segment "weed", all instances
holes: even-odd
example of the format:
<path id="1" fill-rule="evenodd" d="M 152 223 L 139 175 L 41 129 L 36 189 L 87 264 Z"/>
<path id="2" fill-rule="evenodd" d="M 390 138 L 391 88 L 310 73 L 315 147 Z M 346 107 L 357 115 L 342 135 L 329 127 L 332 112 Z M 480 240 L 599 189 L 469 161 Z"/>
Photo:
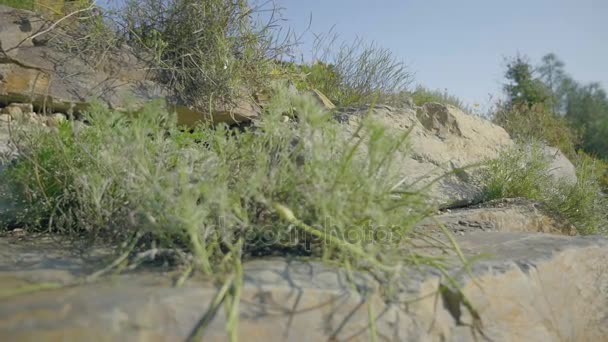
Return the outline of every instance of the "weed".
<path id="1" fill-rule="evenodd" d="M 577 158 L 576 166 L 578 179 L 575 185 L 563 180 L 554 178 L 549 174 L 550 158 L 542 152 L 542 145 L 538 143 L 528 143 L 502 151 L 498 158 L 488 162 L 484 171 L 484 179 L 485 185 L 484 200 L 521 197 L 541 201 L 553 212 L 575 226 L 580 234 L 606 233 L 604 229 L 608 223 L 606 212 L 608 202 L 601 190 L 596 167 L 592 158 L 582 155 Z"/>

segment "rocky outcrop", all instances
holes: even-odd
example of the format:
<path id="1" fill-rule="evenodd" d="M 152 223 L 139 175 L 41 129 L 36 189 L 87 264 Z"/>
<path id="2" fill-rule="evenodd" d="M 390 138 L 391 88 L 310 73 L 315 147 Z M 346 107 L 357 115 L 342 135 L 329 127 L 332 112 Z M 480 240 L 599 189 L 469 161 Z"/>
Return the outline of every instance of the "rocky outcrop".
<path id="1" fill-rule="evenodd" d="M 164 95 L 162 87 L 148 79 L 144 68 L 126 47 L 108 57 L 107 61 L 94 66 L 79 57 L 65 51 L 51 42 L 51 38 L 58 36 L 58 32 L 54 31 L 42 34 L 49 26 L 48 22 L 30 12 L 0 6 L 0 102 L 6 105 L 13 102 L 32 103 L 38 110 L 59 111 L 63 112 L 82 109 L 92 99 L 98 99 L 117 109 L 128 109 Z"/>
<path id="2" fill-rule="evenodd" d="M 512 232 L 543 233 L 563 235 L 576 235 L 576 228 L 545 208 L 543 204 L 525 199 L 502 199 L 474 206 L 452 210 L 447 210 L 439 215 L 428 218 L 419 223 L 417 229 L 426 233 L 436 232 L 442 234 L 437 226 L 442 225 L 459 235 L 463 235 L 476 232 Z"/>
<path id="3" fill-rule="evenodd" d="M 345 124 L 346 135 L 354 133 L 362 116 L 369 114 L 395 132 L 402 133 L 411 130 L 409 134 L 409 151 L 395 164 L 403 173 L 404 184 L 414 184 L 413 189 L 425 188 L 430 185 L 430 195 L 433 201 L 443 208 L 457 207 L 470 205 L 479 201 L 481 193 L 479 166 L 486 161 L 498 157 L 500 151 L 513 147 L 515 143 L 504 129 L 482 118 L 467 114 L 455 107 L 436 103 L 428 103 L 421 107 L 394 108 L 387 106 L 377 106 L 373 108 L 346 109 L 337 114 L 337 119 Z M 577 182 L 574 166 L 559 150 L 546 146 L 543 151 L 551 161 L 550 172 L 557 178 L 564 178 L 570 182 Z"/>
<path id="4" fill-rule="evenodd" d="M 168 108 L 177 112 L 179 123 L 192 126 L 199 122 L 227 123 L 231 124 L 250 120 L 260 114 L 259 108 L 247 93 L 243 97 L 234 103 L 215 106 L 211 112 L 207 109 L 194 108 L 181 104 L 172 102 L 164 86 L 154 81 L 153 75 L 148 72 L 148 68 L 126 46 L 110 53 L 103 59 L 95 60 L 94 64 L 61 48 L 61 44 L 54 41 L 61 36 L 61 30 L 56 28 L 44 34 L 50 25 L 47 21 L 31 12 L 15 9 L 0 5 L 0 106 L 5 106 L 11 103 L 32 103 L 37 112 L 77 112 L 86 108 L 92 99 L 104 102 L 111 108 L 118 110 L 137 110 L 146 102 L 156 99 L 167 99 Z"/>
<path id="5" fill-rule="evenodd" d="M 608 334 L 608 269 L 604 261 L 608 258 L 608 241 L 595 238 L 564 237 L 525 233 L 477 232 L 458 238 L 466 255 L 486 254 L 485 258 L 473 265 L 474 280 L 454 266 L 454 273 L 468 301 L 447 286 L 440 276 L 410 271 L 405 284 L 393 301 L 387 302 L 372 291 L 379 285 L 369 278 L 358 274 L 349 281 L 344 271 L 315 262 L 292 262 L 281 259 L 256 260 L 245 264 L 245 282 L 239 307 L 240 313 L 238 332 L 242 338 L 254 341 L 319 341 L 336 340 L 369 341 L 373 326 L 380 341 L 470 341 L 487 339 L 494 341 L 602 341 Z M 185 340 L 197 325 L 218 289 L 206 281 L 193 279 L 180 288 L 172 287 L 168 277 L 149 271 L 82 285 L 60 287 L 71 283 L 98 264 L 90 260 L 73 257 L 66 249 L 39 237 L 18 242 L 14 238 L 0 238 L 0 340 L 145 340 L 166 341 Z M 204 334 L 203 341 L 224 341 L 226 337 L 224 312 L 219 312 Z"/>

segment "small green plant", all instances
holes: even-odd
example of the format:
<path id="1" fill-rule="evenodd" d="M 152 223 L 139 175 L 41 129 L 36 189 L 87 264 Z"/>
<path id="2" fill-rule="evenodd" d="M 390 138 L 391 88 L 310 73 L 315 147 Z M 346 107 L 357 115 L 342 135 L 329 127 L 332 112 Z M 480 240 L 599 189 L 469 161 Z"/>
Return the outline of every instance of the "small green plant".
<path id="1" fill-rule="evenodd" d="M 581 154 L 577 159 L 576 165 L 577 184 L 571 184 L 558 181 L 557 186 L 548 187 L 547 205 L 557 213 L 567 218 L 569 222 L 575 225 L 581 234 L 598 234 L 596 233 L 608 234 L 608 201 L 605 196 L 600 185 L 597 165 L 598 161 L 590 157 Z"/>
<path id="2" fill-rule="evenodd" d="M 608 208 L 608 204 L 598 179 L 599 175 L 595 160 L 590 157 L 581 155 L 577 158 L 576 167 L 578 180 L 575 185 L 563 180 L 555 179 L 549 174 L 550 158 L 542 152 L 542 145 L 535 143 L 531 143 L 504 150 L 497 159 L 488 162 L 484 172 L 484 183 L 485 187 L 484 200 L 522 197 L 540 201 L 556 215 L 563 218 L 576 227 L 579 233 L 584 234 L 607 233 L 608 219 L 606 212 Z"/>
<path id="3" fill-rule="evenodd" d="M 543 153 L 540 144 L 532 144 L 530 145 L 521 145 L 511 149 L 507 149 L 501 152 L 498 158 L 488 162 L 484 171 L 485 181 L 485 187 L 484 200 L 491 200 L 503 198 L 510 198 L 523 197 L 538 200 L 543 199 L 545 190 L 551 185 L 551 177 L 548 171 L 550 162 L 547 156 Z"/>
<path id="4" fill-rule="evenodd" d="M 135 266 L 142 261 L 135 256 L 151 247 L 173 252 L 187 267 L 183 280 L 192 269 L 218 279 L 224 284 L 212 309 L 223 303 L 238 311 L 238 292 L 242 281 L 241 260 L 250 256 L 279 253 L 314 256 L 349 269 L 367 270 L 391 280 L 406 265 L 427 265 L 438 268 L 445 266 L 443 258 L 420 255 L 408 246 L 414 224 L 433 211 L 422 194 L 410 191 L 400 184 L 399 172 L 392 164 L 403 151 L 407 135 L 389 133 L 385 127 L 370 119 L 362 119 L 357 135 L 347 136 L 330 114 L 322 110 L 312 98 L 293 94 L 278 85 L 263 117 L 256 127 L 234 130 L 226 126 L 201 126 L 193 132 L 181 131 L 174 118 L 157 103 L 148 105 L 140 112 L 129 114 L 114 112 L 99 105 L 92 106 L 86 117 L 91 126 L 80 127 L 74 122 L 63 122 L 56 131 L 41 127 L 15 133 L 14 140 L 19 145 L 20 157 L 1 174 L 0 187 L 10 187 L 15 201 L 27 205 L 14 207 L 10 222 L 1 222 L 2 229 L 14 226 L 123 243 L 124 249 L 109 269 L 118 268 L 126 262 Z M 237 315 L 230 314 L 230 330 L 234 331 Z M 298 117 L 296 121 L 284 122 L 285 113 Z"/>

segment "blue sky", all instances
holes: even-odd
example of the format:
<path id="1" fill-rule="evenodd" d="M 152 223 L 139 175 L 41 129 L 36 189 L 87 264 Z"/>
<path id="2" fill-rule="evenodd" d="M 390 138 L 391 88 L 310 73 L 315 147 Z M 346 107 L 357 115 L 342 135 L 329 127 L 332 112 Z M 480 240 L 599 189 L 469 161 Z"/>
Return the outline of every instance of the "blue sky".
<path id="1" fill-rule="evenodd" d="M 347 41 L 359 37 L 375 41 L 384 47 L 389 48 L 409 65 L 416 74 L 415 82 L 433 88 L 446 89 L 469 103 L 480 103 L 484 108 L 488 102 L 488 94 L 500 96 L 504 70 L 504 57 L 513 56 L 519 53 L 527 55 L 536 63 L 547 52 L 555 52 L 566 64 L 566 72 L 581 82 L 599 81 L 604 87 L 608 87 L 608 0 L 510 0 L 506 1 L 478 0 L 278 0 L 291 27 L 301 32 L 306 28 L 312 12 L 312 31 L 316 33 L 326 32 L 335 25 L 334 31 Z M 309 35 L 304 38 L 308 44 L 313 39 Z"/>

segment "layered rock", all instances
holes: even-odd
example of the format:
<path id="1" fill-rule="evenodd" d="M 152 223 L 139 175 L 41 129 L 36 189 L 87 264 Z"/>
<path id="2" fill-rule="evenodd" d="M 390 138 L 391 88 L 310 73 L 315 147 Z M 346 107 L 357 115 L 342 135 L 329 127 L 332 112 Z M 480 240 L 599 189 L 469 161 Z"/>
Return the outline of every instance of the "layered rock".
<path id="1" fill-rule="evenodd" d="M 425 192 L 430 190 L 430 197 L 442 208 L 465 206 L 478 202 L 482 191 L 478 167 L 486 161 L 497 158 L 501 151 L 513 147 L 515 143 L 504 129 L 482 118 L 467 114 L 455 107 L 436 103 L 428 103 L 421 107 L 394 108 L 387 106 L 377 106 L 373 108 L 346 109 L 337 114 L 337 119 L 345 124 L 345 132 L 350 135 L 355 132 L 362 116 L 370 114 L 374 119 L 384 124 L 396 133 L 410 132 L 408 141 L 410 145 L 408 152 L 401 157 L 396 166 L 401 170 L 404 184 L 414 184 L 414 190 L 425 188 Z M 564 178 L 570 182 L 577 182 L 574 166 L 559 150 L 549 147 L 544 147 L 543 151 L 551 161 L 550 172 L 557 178 Z"/>
<path id="2" fill-rule="evenodd" d="M 106 58 L 95 60 L 94 64 L 62 48 L 60 42 L 55 42 L 56 38 L 66 34 L 58 28 L 51 30 L 49 22 L 33 13 L 0 5 L 0 106 L 5 106 L 11 103 L 31 103 L 38 112 L 77 112 L 87 108 L 90 101 L 94 99 L 106 103 L 110 108 L 118 110 L 137 110 L 146 102 L 156 99 L 165 99 L 168 103 L 168 109 L 177 112 L 179 123 L 192 126 L 200 122 L 229 123 L 229 124 L 249 121 L 260 114 L 260 109 L 247 93 L 235 102 L 217 105 L 210 112 L 208 108 L 194 108 L 172 101 L 167 89 L 156 81 L 145 64 L 140 61 L 127 46 L 107 54 Z"/>
<path id="3" fill-rule="evenodd" d="M 238 336 L 251 341 L 306 341 L 335 340 L 369 341 L 373 326 L 380 341 L 472 341 L 486 338 L 496 341 L 602 341 L 608 334 L 608 269 L 604 262 L 608 256 L 608 242 L 597 238 L 565 237 L 523 233 L 471 233 L 458 239 L 466 255 L 486 254 L 486 258 L 473 265 L 474 279 L 463 275 L 455 263 L 453 271 L 468 302 L 437 275 L 411 270 L 396 299 L 388 303 L 374 291 L 379 285 L 370 278 L 356 274 L 350 281 L 344 271 L 315 262 L 292 262 L 281 259 L 256 260 L 245 264 L 245 282 L 239 307 Z M 39 241 L 14 243 L 13 238 L 0 239 L 0 297 L 0 339 L 5 340 L 141 340 L 170 341 L 186 339 L 197 325 L 218 290 L 207 281 L 192 279 L 180 288 L 172 287 L 167 276 L 146 272 L 75 286 L 59 287 L 63 284 L 71 284 L 96 263 L 73 257 L 63 248 Z M 221 310 L 202 336 L 205 341 L 226 340 L 225 315 Z M 27 292 L 28 288 L 35 288 L 39 291 Z"/>

